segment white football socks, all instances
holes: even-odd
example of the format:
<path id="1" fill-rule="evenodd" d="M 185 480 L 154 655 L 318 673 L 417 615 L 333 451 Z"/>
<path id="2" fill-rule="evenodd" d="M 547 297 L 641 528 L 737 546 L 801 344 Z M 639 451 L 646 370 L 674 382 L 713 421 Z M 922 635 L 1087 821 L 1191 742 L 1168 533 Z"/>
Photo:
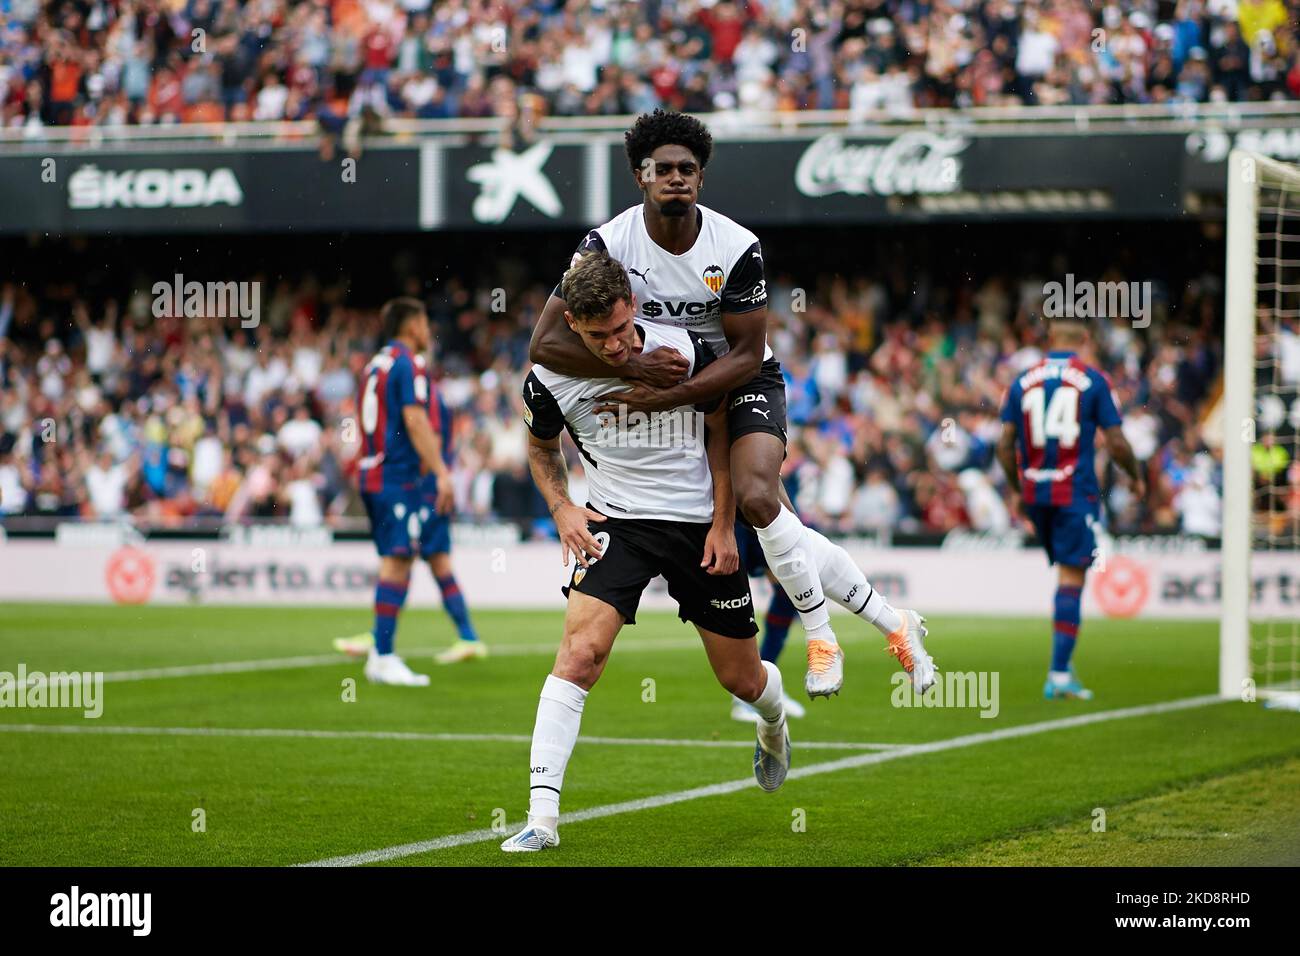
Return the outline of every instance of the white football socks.
<path id="1" fill-rule="evenodd" d="M 548 675 L 541 691 L 530 755 L 530 791 L 529 822 L 543 824 L 554 831 L 558 824 L 560 792 L 566 766 L 576 744 L 583 708 L 588 692 L 574 684 L 553 675 Z"/>
<path id="2" fill-rule="evenodd" d="M 762 665 L 767 675 L 766 685 L 760 695 L 752 704 L 762 719 L 759 724 L 759 731 L 772 750 L 779 750 L 783 741 L 785 720 L 783 700 L 783 690 L 781 674 L 775 664 L 763 660 Z"/>
<path id="3" fill-rule="evenodd" d="M 781 673 L 774 663 L 762 661 L 762 665 L 767 674 L 767 682 L 759 697 L 751 704 L 763 719 L 771 723 L 778 722 L 784 714 L 783 703 L 783 690 Z"/>
<path id="4" fill-rule="evenodd" d="M 813 555 L 809 531 L 792 512 L 782 505 L 778 515 L 768 527 L 755 529 L 769 568 L 785 590 L 799 614 L 808 639 L 834 640 L 817 565 Z"/>
<path id="5" fill-rule="evenodd" d="M 844 549 L 813 529 L 804 529 L 811 544 L 811 551 L 826 597 L 877 627 L 886 637 L 903 625 L 901 615 L 869 583 L 864 574 Z"/>

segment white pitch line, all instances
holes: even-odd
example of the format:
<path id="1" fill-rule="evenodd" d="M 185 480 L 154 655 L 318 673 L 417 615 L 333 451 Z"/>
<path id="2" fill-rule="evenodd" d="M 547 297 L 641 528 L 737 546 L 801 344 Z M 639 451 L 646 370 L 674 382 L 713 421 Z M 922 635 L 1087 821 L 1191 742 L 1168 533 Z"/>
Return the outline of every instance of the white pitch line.
<path id="1" fill-rule="evenodd" d="M 105 682 L 128 682 L 234 673 L 295 669 L 360 663 L 359 659 L 352 659 L 336 653 L 331 654 L 207 663 L 107 672 L 103 675 Z M 699 641 L 694 639 L 669 639 L 654 641 L 626 641 L 616 646 L 624 653 L 632 652 L 676 650 L 699 646 Z M 545 643 L 493 645 L 490 649 L 491 656 L 555 655 L 559 645 L 558 641 Z M 438 650 L 431 648 L 417 648 L 405 652 L 404 656 L 410 660 L 432 657 Z"/>
<path id="2" fill-rule="evenodd" d="M 443 742 L 493 742 L 527 744 L 532 742 L 531 735 L 513 734 L 406 732 L 398 731 L 354 731 L 277 728 L 160 727 L 86 724 L 0 724 L 0 733 L 96 734 L 134 736 L 177 736 L 269 738 L 349 739 Z M 653 738 L 634 738 L 581 736 L 579 743 L 599 745 L 753 749 L 754 741 Z M 800 748 L 826 750 L 888 750 L 908 745 L 865 742 L 803 742 Z"/>
<path id="3" fill-rule="evenodd" d="M 338 654 L 206 663 L 108 672 L 104 674 L 104 682 L 127 682 L 233 673 L 315 667 L 348 662 L 346 658 Z"/>
<path id="4" fill-rule="evenodd" d="M 1221 702 L 1216 694 L 1068 717 L 902 747 L 884 752 L 864 754 L 792 769 L 786 779 L 801 779 L 817 775 L 878 764 L 888 761 L 1093 724 L 1191 709 Z M 561 825 L 646 810 L 708 797 L 728 794 L 756 787 L 758 783 L 751 777 L 583 810 L 561 815 Z M 501 838 L 505 835 L 491 829 L 480 829 L 418 842 L 324 859 L 297 865 L 311 867 L 354 866 L 386 861 Z"/>

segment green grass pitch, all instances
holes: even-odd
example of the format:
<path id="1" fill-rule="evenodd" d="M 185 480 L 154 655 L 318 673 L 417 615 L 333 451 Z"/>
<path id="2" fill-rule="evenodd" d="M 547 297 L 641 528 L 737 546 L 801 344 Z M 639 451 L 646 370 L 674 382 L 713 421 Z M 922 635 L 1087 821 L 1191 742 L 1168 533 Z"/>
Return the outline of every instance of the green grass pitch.
<path id="1" fill-rule="evenodd" d="M 1296 863 L 1300 857 L 1300 715 L 1235 701 L 989 739 L 985 735 L 1052 720 L 1212 695 L 1217 683 L 1217 628 L 1213 623 L 1085 621 L 1075 665 L 1097 699 L 1046 703 L 1040 693 L 1050 645 L 1046 621 L 943 616 L 931 619 L 930 647 L 942 671 L 998 672 L 1001 710 L 991 719 L 971 708 L 892 707 L 894 662 L 875 633 L 848 617 L 835 617 L 847 655 L 845 692 L 791 723 L 795 769 L 877 753 L 889 758 L 792 779 L 774 795 L 749 787 L 655 806 L 635 802 L 751 778 L 752 729 L 728 719 L 729 701 L 714 680 L 693 631 L 668 613 L 649 613 L 621 635 L 604 676 L 587 701 L 584 737 L 658 740 L 653 743 L 580 741 L 568 770 L 562 808 L 566 813 L 627 803 L 619 812 L 561 825 L 562 846 L 542 854 L 505 856 L 496 848 L 502 836 L 383 859 L 389 865 L 889 865 Z M 368 629 L 369 609 L 179 607 L 116 608 L 13 604 L 0 606 L 0 670 L 143 672 L 105 683 L 103 716 L 93 720 L 67 709 L 0 708 L 0 865 L 286 865 L 430 841 L 522 821 L 527 801 L 528 742 L 539 691 L 560 635 L 561 613 L 476 612 L 476 625 L 497 654 L 487 660 L 438 668 L 428 654 L 451 640 L 450 624 L 439 610 L 410 611 L 400 621 L 397 649 L 433 678 L 429 689 L 367 685 L 357 663 L 329 659 L 331 638 Z M 810 748 L 804 743 L 911 745 L 973 736 L 967 744 L 921 753 L 850 747 Z M 782 664 L 787 689 L 802 695 L 802 638 L 797 628 Z M 151 676 L 154 669 L 281 659 L 268 668 Z M 493 740 L 444 739 L 430 735 L 501 735 Z M 346 679 L 356 680 L 356 701 L 344 701 Z"/>

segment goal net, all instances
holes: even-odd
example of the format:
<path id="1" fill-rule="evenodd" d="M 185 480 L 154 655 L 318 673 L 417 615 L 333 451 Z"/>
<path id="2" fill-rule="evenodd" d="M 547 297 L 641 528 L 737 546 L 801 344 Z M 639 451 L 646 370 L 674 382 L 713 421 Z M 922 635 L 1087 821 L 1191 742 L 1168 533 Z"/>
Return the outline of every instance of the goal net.
<path id="1" fill-rule="evenodd" d="M 1279 703 L 1300 704 L 1300 167 L 1236 149 L 1229 156 L 1223 414 L 1223 471 L 1222 608 L 1220 654 L 1220 694 L 1226 698 L 1274 697 Z"/>

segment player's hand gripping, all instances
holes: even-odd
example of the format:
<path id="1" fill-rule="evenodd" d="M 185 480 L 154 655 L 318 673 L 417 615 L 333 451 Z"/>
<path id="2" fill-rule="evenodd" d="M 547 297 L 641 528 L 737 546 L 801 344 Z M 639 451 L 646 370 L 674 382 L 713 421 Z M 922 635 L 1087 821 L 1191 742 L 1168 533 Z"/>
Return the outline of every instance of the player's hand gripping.
<path id="1" fill-rule="evenodd" d="M 636 411 L 649 412 L 662 411 L 674 407 L 675 403 L 665 390 L 651 386 L 639 381 L 632 381 L 626 389 L 599 396 L 593 408 L 596 414 L 611 413 L 617 415 L 621 407 L 625 408 L 630 412 Z"/>
<path id="2" fill-rule="evenodd" d="M 602 548 L 589 531 L 587 525 L 589 521 L 602 522 L 606 520 L 605 516 L 586 508 L 577 506 L 569 502 L 564 502 L 554 511 L 554 518 L 562 546 L 562 556 L 564 567 L 568 566 L 570 552 L 581 567 L 589 568 L 589 560 L 593 561 L 602 556 Z"/>
<path id="3" fill-rule="evenodd" d="M 739 557 L 733 525 L 712 525 L 706 537 L 701 565 L 709 575 L 725 576 L 734 573 L 739 567 Z"/>
<path id="4" fill-rule="evenodd" d="M 673 349 L 663 347 L 646 352 L 632 354 L 628 361 L 629 377 L 658 388 L 668 388 L 681 382 L 688 375 L 689 363 L 685 356 Z"/>

